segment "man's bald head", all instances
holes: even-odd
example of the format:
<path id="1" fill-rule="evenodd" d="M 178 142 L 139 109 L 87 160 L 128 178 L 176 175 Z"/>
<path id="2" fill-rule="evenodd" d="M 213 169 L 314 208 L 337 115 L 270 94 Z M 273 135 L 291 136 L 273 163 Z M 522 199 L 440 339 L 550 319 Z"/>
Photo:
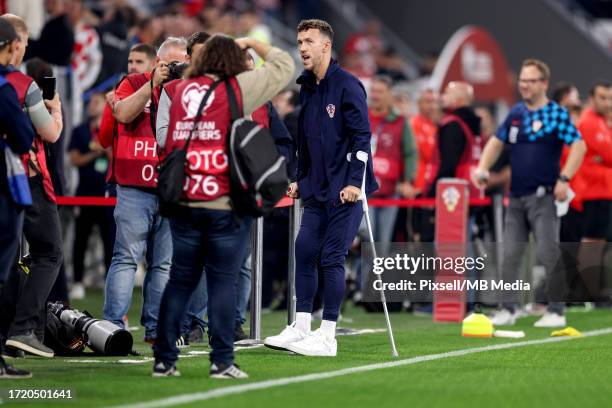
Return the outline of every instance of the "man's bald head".
<path id="1" fill-rule="evenodd" d="M 447 86 L 442 96 L 442 104 L 445 109 L 456 109 L 462 107 L 469 106 L 473 103 L 474 97 L 474 91 L 472 85 L 466 82 L 458 81 L 452 81 Z"/>

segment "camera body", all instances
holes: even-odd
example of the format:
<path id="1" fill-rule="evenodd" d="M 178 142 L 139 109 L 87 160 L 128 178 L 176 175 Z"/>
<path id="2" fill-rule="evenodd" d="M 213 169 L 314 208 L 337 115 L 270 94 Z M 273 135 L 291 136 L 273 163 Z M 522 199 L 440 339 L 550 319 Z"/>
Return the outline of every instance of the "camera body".
<path id="1" fill-rule="evenodd" d="M 182 78 L 185 71 L 189 65 L 188 63 L 181 63 L 177 61 L 174 61 L 168 64 L 169 74 L 168 78 L 163 82 L 165 83 L 173 80 Z"/>

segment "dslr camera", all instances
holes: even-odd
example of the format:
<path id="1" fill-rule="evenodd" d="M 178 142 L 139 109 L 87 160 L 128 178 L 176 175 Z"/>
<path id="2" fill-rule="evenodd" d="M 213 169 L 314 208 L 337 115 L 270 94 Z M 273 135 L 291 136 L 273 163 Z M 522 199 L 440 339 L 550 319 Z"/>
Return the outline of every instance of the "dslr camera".
<path id="1" fill-rule="evenodd" d="M 169 74 L 168 78 L 163 82 L 165 83 L 174 80 L 174 79 L 178 79 L 182 78 L 185 71 L 189 65 L 189 64 L 185 63 L 181 63 L 177 61 L 174 61 L 168 64 Z"/>

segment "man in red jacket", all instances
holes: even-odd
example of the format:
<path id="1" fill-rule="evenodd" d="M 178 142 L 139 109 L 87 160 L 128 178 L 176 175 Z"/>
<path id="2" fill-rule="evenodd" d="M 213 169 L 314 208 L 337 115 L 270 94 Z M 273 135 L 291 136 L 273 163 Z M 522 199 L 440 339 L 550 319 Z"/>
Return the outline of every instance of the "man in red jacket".
<path id="1" fill-rule="evenodd" d="M 154 47 L 146 44 L 136 44 L 131 48 L 128 59 L 128 74 L 141 74 L 152 71 L 155 67 L 156 59 L 156 52 Z M 112 104 L 115 97 L 115 92 L 111 91 L 106 94 L 107 103 L 104 110 L 100 126 L 98 138 L 100 143 L 105 149 L 112 145 L 113 133 L 116 121 L 113 115 Z"/>
<path id="2" fill-rule="evenodd" d="M 606 244 L 606 238 L 610 221 L 610 208 L 612 201 L 612 131 L 606 122 L 607 114 L 612 108 L 612 84 L 603 81 L 595 84 L 590 91 L 589 100 L 589 105 L 583 112 L 578 123 L 578 128 L 587 146 L 587 151 L 581 169 L 581 177 L 587 187 L 582 193 L 584 220 L 583 242 L 579 256 L 582 276 L 592 300 L 602 300 L 600 290 L 602 259 Z"/>
<path id="3" fill-rule="evenodd" d="M 152 99 L 158 95 L 159 87 L 169 76 L 168 64 L 175 61 L 183 63 L 186 59 L 186 44 L 185 39 L 170 37 L 160 47 L 157 54 L 157 67 L 151 72 L 128 75 L 119 86 L 115 94 L 113 109 L 114 115 L 118 122 L 117 134 L 113 139 L 113 163 L 111 167 L 112 178 L 117 184 L 117 203 L 114 214 L 117 228 L 112 259 L 107 278 L 103 314 L 104 318 L 124 327 L 123 317 L 127 313 L 131 299 L 137 265 L 146 256 L 147 271 L 143 287 L 144 302 L 141 321 L 145 327 L 145 340 L 151 343 L 155 342 L 160 300 L 168 278 L 172 253 L 171 237 L 168 221 L 159 214 L 158 198 L 155 190 L 157 183 L 156 168 L 158 164 L 157 146 L 151 125 L 152 121 L 150 108 Z"/>

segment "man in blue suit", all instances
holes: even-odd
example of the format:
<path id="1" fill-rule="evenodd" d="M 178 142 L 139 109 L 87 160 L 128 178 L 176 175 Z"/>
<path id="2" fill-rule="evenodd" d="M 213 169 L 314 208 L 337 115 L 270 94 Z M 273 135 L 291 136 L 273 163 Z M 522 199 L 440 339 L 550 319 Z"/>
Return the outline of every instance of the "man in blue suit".
<path id="1" fill-rule="evenodd" d="M 301 106 L 298 133 L 298 164 L 296 181 L 290 185 L 288 195 L 294 198 L 301 197 L 304 207 L 302 222 L 296 242 L 296 320 L 278 335 L 266 338 L 264 343 L 269 347 L 311 356 L 335 356 L 337 352 L 335 329 L 345 288 L 345 257 L 359 227 L 362 217 L 362 207 L 358 200 L 364 187 L 366 196 L 375 191 L 378 187 L 373 175 L 370 148 L 371 133 L 364 87 L 356 77 L 344 70 L 331 58 L 333 30 L 327 22 L 320 20 L 303 20 L 298 26 L 298 47 L 305 70 L 296 82 L 301 85 L 300 96 Z M 317 287 L 317 269 L 322 270 L 324 290 L 323 297 L 324 307 L 321 328 L 311 332 L 311 315 Z"/>

